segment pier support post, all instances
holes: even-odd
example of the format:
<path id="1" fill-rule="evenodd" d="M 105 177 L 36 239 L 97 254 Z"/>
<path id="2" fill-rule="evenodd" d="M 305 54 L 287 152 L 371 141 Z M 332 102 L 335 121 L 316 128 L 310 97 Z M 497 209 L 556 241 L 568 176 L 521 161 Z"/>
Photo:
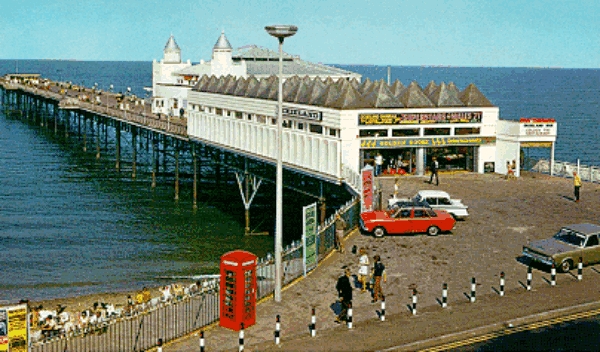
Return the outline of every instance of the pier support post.
<path id="1" fill-rule="evenodd" d="M 134 126 L 131 127 L 132 143 L 132 175 L 131 177 L 135 179 L 136 178 L 137 156 L 137 128 Z"/>
<path id="2" fill-rule="evenodd" d="M 197 209 L 197 164 L 196 145 L 192 142 L 191 149 L 192 147 L 193 168 L 193 209 Z"/>
<path id="3" fill-rule="evenodd" d="M 95 129 L 96 145 L 96 159 L 100 159 L 100 137 L 101 129 L 98 118 L 94 119 L 92 119 L 92 122 L 93 124 L 95 119 L 96 127 Z"/>
<path id="4" fill-rule="evenodd" d="M 120 121 L 116 121 L 116 126 L 115 124 L 116 129 L 115 133 L 116 135 L 116 148 L 115 146 L 116 156 L 115 169 L 120 172 L 120 162 L 121 154 L 120 156 L 121 144 L 121 123 Z"/>
<path id="5" fill-rule="evenodd" d="M 158 154 L 157 145 L 158 143 L 156 135 L 152 132 L 152 180 L 151 187 L 154 188 L 156 187 L 156 174 L 158 167 Z"/>
<path id="6" fill-rule="evenodd" d="M 87 152 L 87 120 L 84 115 L 83 122 L 83 152 Z"/>

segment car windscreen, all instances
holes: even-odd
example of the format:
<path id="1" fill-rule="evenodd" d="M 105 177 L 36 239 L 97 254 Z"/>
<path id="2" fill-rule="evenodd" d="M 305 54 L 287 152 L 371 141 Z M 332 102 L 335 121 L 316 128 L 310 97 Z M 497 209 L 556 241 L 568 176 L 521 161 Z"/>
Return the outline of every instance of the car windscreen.
<path id="1" fill-rule="evenodd" d="M 585 235 L 579 233 L 566 228 L 562 228 L 555 236 L 554 234 L 554 238 L 562 242 L 576 246 L 581 246 L 584 244 L 585 240 Z"/>

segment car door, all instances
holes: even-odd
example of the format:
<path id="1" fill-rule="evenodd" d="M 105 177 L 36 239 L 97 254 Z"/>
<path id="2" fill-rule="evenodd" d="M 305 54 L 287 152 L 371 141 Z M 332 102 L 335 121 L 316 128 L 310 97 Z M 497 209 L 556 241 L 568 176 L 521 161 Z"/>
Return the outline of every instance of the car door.
<path id="1" fill-rule="evenodd" d="M 415 208 L 413 213 L 413 217 L 411 221 L 412 228 L 412 232 L 417 233 L 422 233 L 426 232 L 430 225 L 431 224 L 431 220 L 426 209 L 420 208 Z"/>
<path id="2" fill-rule="evenodd" d="M 412 222 L 411 213 L 412 213 L 411 208 L 402 208 L 397 212 L 392 225 L 391 223 L 392 228 L 390 232 L 388 229 L 388 232 L 401 234 L 402 233 L 412 233 L 412 227 L 411 220 Z"/>
<path id="3" fill-rule="evenodd" d="M 583 263 L 587 265 L 598 263 L 600 262 L 600 246 L 599 239 L 597 233 L 589 236 L 582 251 Z M 574 264 L 577 265 L 579 258 L 574 258 Z"/>

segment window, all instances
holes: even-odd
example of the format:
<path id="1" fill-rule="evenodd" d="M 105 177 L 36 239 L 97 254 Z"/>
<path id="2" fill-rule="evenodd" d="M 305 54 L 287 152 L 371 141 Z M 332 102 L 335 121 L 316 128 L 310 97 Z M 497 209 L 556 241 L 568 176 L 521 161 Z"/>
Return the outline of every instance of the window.
<path id="1" fill-rule="evenodd" d="M 415 218 L 419 218 L 428 217 L 429 216 L 425 209 L 415 209 L 414 212 L 414 216 Z"/>
<path id="2" fill-rule="evenodd" d="M 339 137 L 339 130 L 337 129 L 330 128 L 329 131 L 329 135 L 335 137 Z"/>
<path id="3" fill-rule="evenodd" d="M 223 110 L 219 108 L 216 108 L 215 110 L 215 114 L 218 115 L 223 115 Z"/>
<path id="4" fill-rule="evenodd" d="M 395 137 L 399 137 L 418 136 L 419 134 L 419 129 L 393 129 L 392 132 L 392 136 Z"/>
<path id="5" fill-rule="evenodd" d="M 388 131 L 387 129 L 379 130 L 370 129 L 366 129 L 364 130 L 360 130 L 359 133 L 359 137 L 387 137 L 388 135 Z"/>
<path id="6" fill-rule="evenodd" d="M 480 134 L 480 128 L 456 128 L 455 131 L 455 135 L 473 135 Z"/>
<path id="7" fill-rule="evenodd" d="M 261 115 L 256 115 L 257 121 L 257 122 L 262 123 L 266 123 L 266 117 Z"/>
<path id="8" fill-rule="evenodd" d="M 285 128 L 291 128 L 292 122 L 289 120 L 283 120 L 282 125 Z"/>
<path id="9" fill-rule="evenodd" d="M 598 236 L 596 235 L 591 235 L 588 239 L 587 244 L 586 242 L 586 247 L 588 247 L 597 246 L 599 243 Z"/>
<path id="10" fill-rule="evenodd" d="M 235 117 L 238 119 L 242 119 L 243 117 L 243 113 L 241 112 L 235 112 Z"/>
<path id="11" fill-rule="evenodd" d="M 425 129 L 424 130 L 424 134 L 425 136 L 440 135 L 450 135 L 450 128 L 427 128 Z"/>
<path id="12" fill-rule="evenodd" d="M 439 200 L 439 204 L 442 205 L 451 205 L 451 203 L 450 199 L 446 198 L 440 198 Z"/>
<path id="13" fill-rule="evenodd" d="M 310 124 L 309 127 L 310 132 L 315 133 L 322 134 L 323 132 L 323 127 L 320 125 Z"/>
<path id="14" fill-rule="evenodd" d="M 437 199 L 438 198 L 431 197 L 430 198 L 426 198 L 425 201 L 430 205 L 436 205 L 438 204 Z"/>
<path id="15" fill-rule="evenodd" d="M 402 209 L 401 211 L 400 209 L 399 216 L 401 218 L 410 218 L 410 212 L 412 212 L 408 209 Z"/>
<path id="16" fill-rule="evenodd" d="M 296 128 L 300 130 L 304 130 L 304 123 L 299 122 L 296 124 Z"/>

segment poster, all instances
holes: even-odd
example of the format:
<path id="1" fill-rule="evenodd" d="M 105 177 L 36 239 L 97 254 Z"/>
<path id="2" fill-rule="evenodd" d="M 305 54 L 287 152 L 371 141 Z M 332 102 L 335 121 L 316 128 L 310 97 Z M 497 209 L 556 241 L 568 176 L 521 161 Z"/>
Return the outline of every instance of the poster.
<path id="1" fill-rule="evenodd" d="M 374 186 L 373 182 L 374 174 L 374 169 L 369 164 L 361 170 L 362 182 L 361 208 L 361 212 L 370 211 L 374 210 L 373 209 Z"/>
<path id="2" fill-rule="evenodd" d="M 303 233 L 302 237 L 303 241 L 304 263 L 304 275 L 306 276 L 308 270 L 309 270 L 316 266 L 317 262 L 317 245 L 316 241 L 317 235 L 317 202 L 303 208 Z"/>
<path id="3" fill-rule="evenodd" d="M 0 351 L 21 352 L 26 352 L 28 344 L 28 328 L 27 319 L 28 313 L 26 305 L 17 305 L 19 306 L 3 307 L 0 311 Z"/>

